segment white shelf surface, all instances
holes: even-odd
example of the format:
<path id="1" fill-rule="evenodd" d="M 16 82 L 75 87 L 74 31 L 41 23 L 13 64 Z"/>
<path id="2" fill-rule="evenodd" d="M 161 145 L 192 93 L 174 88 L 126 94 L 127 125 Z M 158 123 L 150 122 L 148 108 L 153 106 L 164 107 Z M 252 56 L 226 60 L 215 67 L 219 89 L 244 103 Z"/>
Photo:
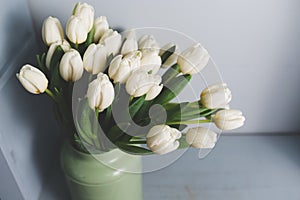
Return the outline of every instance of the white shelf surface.
<path id="1" fill-rule="evenodd" d="M 261 136 L 246 135 L 242 136 L 222 136 L 213 152 L 203 160 L 198 160 L 198 151 L 192 148 L 187 152 L 176 162 L 164 169 L 150 173 L 144 174 L 143 179 L 144 196 L 146 200 L 221 200 L 219 199 L 228 200 L 280 200 L 284 199 L 295 200 L 300 200 L 300 136 Z M 39 200 L 66 200 L 70 199 L 62 174 L 56 171 L 52 176 L 49 176 L 49 181 L 44 187 Z"/>

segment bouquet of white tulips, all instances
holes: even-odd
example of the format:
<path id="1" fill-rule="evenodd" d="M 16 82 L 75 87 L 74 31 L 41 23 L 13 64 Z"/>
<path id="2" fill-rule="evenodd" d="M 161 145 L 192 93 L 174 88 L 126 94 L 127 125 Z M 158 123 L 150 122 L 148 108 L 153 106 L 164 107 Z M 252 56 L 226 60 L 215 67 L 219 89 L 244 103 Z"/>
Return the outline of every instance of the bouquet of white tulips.
<path id="1" fill-rule="evenodd" d="M 217 133 L 204 127 L 199 126 L 187 127 L 191 124 L 214 123 L 220 130 L 231 130 L 242 126 L 245 119 L 240 110 L 229 109 L 229 103 L 231 99 L 231 92 L 225 83 L 211 85 L 205 88 L 194 102 L 171 102 L 182 91 L 189 82 L 194 74 L 199 73 L 207 64 L 210 58 L 208 51 L 198 43 L 188 48 L 180 53 L 177 45 L 171 43 L 160 47 L 153 35 L 145 35 L 137 39 L 135 32 L 131 30 L 121 34 L 110 28 L 106 17 L 102 16 L 94 19 L 94 8 L 86 3 L 77 3 L 66 25 L 65 33 L 59 20 L 51 16 L 44 20 L 42 31 L 43 42 L 49 47 L 47 52 L 37 56 L 37 68 L 27 64 L 22 67 L 17 77 L 26 90 L 34 94 L 46 93 L 54 100 L 56 116 L 64 129 L 66 139 L 81 151 L 107 151 L 114 148 L 118 148 L 129 153 L 138 154 L 165 154 L 180 148 L 191 146 L 195 148 L 214 148 L 217 138 Z M 75 95 L 74 83 L 82 81 L 82 79 L 88 80 L 87 84 L 80 96 Z M 164 73 L 160 76 L 159 72 L 163 67 Z M 74 114 L 74 105 L 77 109 Z"/>

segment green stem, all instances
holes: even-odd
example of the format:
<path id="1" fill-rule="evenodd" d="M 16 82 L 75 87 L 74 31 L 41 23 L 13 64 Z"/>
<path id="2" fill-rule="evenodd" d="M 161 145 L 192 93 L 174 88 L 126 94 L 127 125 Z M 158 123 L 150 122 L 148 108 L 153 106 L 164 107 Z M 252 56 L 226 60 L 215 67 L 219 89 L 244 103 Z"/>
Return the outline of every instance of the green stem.
<path id="1" fill-rule="evenodd" d="M 101 141 L 98 137 L 98 121 L 99 109 L 97 108 L 95 108 L 95 115 L 93 125 L 93 132 L 95 137 L 93 139 L 95 142 L 96 147 L 100 148 L 102 147 L 100 143 Z"/>
<path id="2" fill-rule="evenodd" d="M 207 117 L 207 116 L 211 115 L 217 111 L 219 109 L 213 109 L 209 111 L 210 112 L 204 113 L 202 115 L 203 117 Z M 208 110 L 209 110 L 209 109 L 208 108 Z"/>
<path id="3" fill-rule="evenodd" d="M 146 140 L 141 140 L 139 141 L 129 141 L 129 144 L 146 144 Z"/>
<path id="4" fill-rule="evenodd" d="M 45 90 L 45 91 L 47 95 L 51 97 L 56 103 L 57 101 L 57 99 L 56 96 L 52 93 L 53 92 L 48 89 Z"/>
<path id="5" fill-rule="evenodd" d="M 129 105 L 131 103 L 134 98 L 134 96 L 130 96 L 129 101 Z"/>
<path id="6" fill-rule="evenodd" d="M 212 122 L 212 121 L 211 119 L 208 119 L 204 120 L 196 120 L 184 121 L 172 122 L 168 122 L 167 125 L 172 125 L 183 124 L 187 124 L 185 125 L 189 124 L 193 124 L 206 123 Z"/>
<path id="7" fill-rule="evenodd" d="M 139 136 L 133 136 L 130 141 L 132 142 L 139 141 L 145 138 L 144 136 L 146 135 L 141 135 Z"/>

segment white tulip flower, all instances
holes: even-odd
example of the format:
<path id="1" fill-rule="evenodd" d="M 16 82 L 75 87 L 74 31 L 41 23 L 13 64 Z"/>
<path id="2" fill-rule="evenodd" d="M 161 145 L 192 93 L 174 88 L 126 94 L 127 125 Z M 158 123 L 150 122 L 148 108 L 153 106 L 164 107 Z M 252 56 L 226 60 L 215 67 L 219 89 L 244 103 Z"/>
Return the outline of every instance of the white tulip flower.
<path id="1" fill-rule="evenodd" d="M 128 30 L 127 30 L 123 32 L 122 33 L 123 38 L 126 39 L 136 39 L 136 33 L 135 29 L 130 29 Z"/>
<path id="2" fill-rule="evenodd" d="M 201 104 L 206 107 L 210 109 L 222 108 L 226 108 L 231 100 L 232 99 L 232 95 L 230 89 L 228 88 L 226 83 L 219 83 L 221 84 L 217 84 L 211 85 L 206 88 L 201 92 L 200 99 Z"/>
<path id="3" fill-rule="evenodd" d="M 118 32 L 111 29 L 107 29 L 99 41 L 99 43 L 105 46 L 107 50 L 107 54 L 108 56 L 112 53 L 114 54 L 112 55 L 117 55 L 119 51 L 122 44 L 122 40 L 121 36 Z"/>
<path id="4" fill-rule="evenodd" d="M 101 44 L 97 44 L 97 45 L 93 43 L 94 44 L 89 45 L 89 46 L 85 52 L 83 58 L 83 65 L 87 72 L 94 74 L 99 74 L 97 73 L 102 72 L 105 70 L 107 59 L 107 54 L 105 46 L 104 46 Z"/>
<path id="5" fill-rule="evenodd" d="M 94 34 L 94 42 L 97 43 L 103 35 L 105 31 L 107 31 L 109 29 L 109 25 L 106 17 L 105 16 L 101 16 L 97 18 L 96 17 L 94 24 L 95 33 Z"/>
<path id="6" fill-rule="evenodd" d="M 65 53 L 61 59 L 59 69 L 61 77 L 66 81 L 70 81 L 74 82 L 78 80 L 82 77 L 83 73 L 83 62 L 79 53 L 79 52 L 74 49 L 71 49 Z"/>
<path id="7" fill-rule="evenodd" d="M 179 64 L 181 71 L 184 74 L 195 74 L 200 72 L 207 64 L 210 58 L 209 54 L 208 54 L 207 50 L 198 43 L 188 48 L 181 53 L 178 57 L 177 63 Z"/>
<path id="8" fill-rule="evenodd" d="M 159 75 L 150 74 L 146 71 L 142 70 L 137 70 L 132 73 L 127 80 L 125 88 L 128 93 L 129 94 L 134 97 L 138 97 L 142 96 L 146 94 L 146 96 L 145 100 L 151 100 L 155 98 L 161 91 L 164 85 L 160 84 L 162 79 Z"/>
<path id="9" fill-rule="evenodd" d="M 48 81 L 45 75 L 38 69 L 28 64 L 26 64 L 21 68 L 20 72 L 16 74 L 17 77 L 20 82 L 27 91 L 31 93 L 36 94 L 44 93 L 48 86 Z"/>
<path id="10" fill-rule="evenodd" d="M 186 142 L 190 145 L 195 148 L 206 148 L 210 149 L 214 147 L 217 140 L 217 134 L 214 132 L 206 128 L 200 127 L 194 127 L 196 128 L 191 128 L 187 131 L 186 138 Z"/>
<path id="11" fill-rule="evenodd" d="M 153 35 L 144 35 L 139 39 L 138 44 L 139 49 L 143 52 L 142 53 L 149 51 L 152 51 L 156 53 L 158 56 L 160 49 L 159 45 L 158 43 Z"/>
<path id="12" fill-rule="evenodd" d="M 136 34 L 134 30 L 129 30 L 127 31 L 126 31 L 122 33 L 124 40 L 121 50 L 121 54 L 124 55 L 128 54 L 129 53 L 134 52 L 138 50 L 138 43 L 136 39 Z"/>
<path id="13" fill-rule="evenodd" d="M 61 24 L 59 20 L 60 19 L 58 19 L 54 17 L 50 16 L 44 20 L 42 28 L 42 36 L 44 43 L 48 46 L 55 42 L 62 41 L 64 38 L 64 32 Z"/>
<path id="14" fill-rule="evenodd" d="M 114 80 L 114 83 L 118 83 L 117 82 L 124 84 L 122 83 L 125 83 L 132 72 L 140 67 L 140 62 L 142 55 L 143 54 L 139 51 L 135 51 L 137 52 L 132 52 L 123 57 L 122 55 L 119 55 L 114 58 L 111 62 L 108 71 L 109 77 Z"/>
<path id="15" fill-rule="evenodd" d="M 76 16 L 72 15 L 69 19 L 66 26 L 66 34 L 68 38 L 71 42 L 75 44 L 79 44 L 83 43 L 87 40 L 88 32 L 89 32 L 88 28 L 85 23 L 82 19 Z"/>
<path id="16" fill-rule="evenodd" d="M 69 43 L 65 39 L 62 41 L 60 41 L 52 43 L 49 48 L 46 56 L 46 63 L 45 63 L 47 68 L 50 69 L 50 63 L 54 53 L 58 46 L 60 46 L 63 50 L 65 52 L 71 49 L 71 47 Z"/>
<path id="17" fill-rule="evenodd" d="M 141 65 L 141 69 L 148 72 L 148 73 L 155 74 L 158 72 L 161 66 L 162 62 L 161 57 L 158 55 L 157 55 L 155 51 L 144 51 L 143 56 L 142 54 Z"/>
<path id="18" fill-rule="evenodd" d="M 80 18 L 84 23 L 88 31 L 89 32 L 92 28 L 94 24 L 94 8 L 90 5 L 86 3 L 77 3 L 74 10 L 74 14 L 73 15 Z"/>
<path id="19" fill-rule="evenodd" d="M 125 39 L 125 40 L 121 49 L 121 53 L 122 55 L 126 55 L 127 54 L 138 50 L 138 44 L 136 40 L 137 39 Z"/>
<path id="20" fill-rule="evenodd" d="M 244 125 L 245 118 L 240 110 L 229 109 L 227 110 L 222 110 L 217 112 L 213 118 L 215 124 L 219 129 L 224 130 L 229 130 L 236 129 Z"/>
<path id="21" fill-rule="evenodd" d="M 95 80 L 94 80 L 88 85 L 87 96 L 90 108 L 94 110 L 97 109 L 101 112 L 105 109 L 111 105 L 114 99 L 114 88 L 107 75 L 100 72 Z"/>
<path id="22" fill-rule="evenodd" d="M 161 48 L 159 55 L 161 56 L 169 49 L 174 46 L 175 46 L 175 50 L 171 56 L 169 56 L 167 60 L 162 64 L 162 68 L 168 68 L 172 66 L 177 63 L 177 62 L 179 51 L 178 45 L 177 45 L 173 43 L 169 43 L 167 44 Z"/>
<path id="23" fill-rule="evenodd" d="M 177 140 L 181 138 L 181 134 L 182 135 L 180 131 L 174 128 L 172 128 L 167 125 L 157 125 L 153 127 L 152 127 L 148 133 L 146 137 L 147 145 L 150 149 L 152 151 L 157 154 L 161 154 L 159 155 L 165 154 L 171 152 L 175 150 L 179 147 L 180 143 Z"/>

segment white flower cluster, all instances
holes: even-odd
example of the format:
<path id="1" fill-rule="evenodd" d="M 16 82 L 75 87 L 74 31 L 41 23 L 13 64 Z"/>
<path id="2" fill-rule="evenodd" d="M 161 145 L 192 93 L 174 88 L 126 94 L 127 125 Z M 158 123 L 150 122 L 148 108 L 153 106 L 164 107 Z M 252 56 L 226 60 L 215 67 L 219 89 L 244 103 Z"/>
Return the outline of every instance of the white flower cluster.
<path id="1" fill-rule="evenodd" d="M 94 7 L 85 3 L 78 3 L 75 7 L 66 25 L 66 40 L 64 36 L 64 31 L 60 22 L 57 18 L 51 16 L 44 20 L 42 31 L 42 37 L 45 44 L 49 47 L 46 55 L 45 66 L 50 72 L 54 66 L 52 60 L 54 59 L 56 50 L 60 47 L 63 52 L 58 66 L 60 77 L 67 82 L 73 82 L 77 81 L 82 77 L 84 70 L 93 75 L 98 76 L 88 84 L 87 96 L 90 108 L 102 112 L 111 105 L 115 97 L 114 88 L 114 84 L 124 84 L 127 92 L 132 98 L 144 96 L 146 101 L 155 99 L 161 92 L 163 88 L 162 78 L 158 73 L 161 68 L 168 68 L 177 64 L 179 67 L 179 73 L 191 75 L 198 73 L 208 64 L 210 57 L 207 50 L 198 43 L 191 46 L 180 53 L 178 46 L 170 42 L 161 48 L 153 35 L 144 35 L 138 39 L 134 30 L 127 31 L 122 35 L 115 30 L 111 29 L 105 15 L 94 19 Z M 212 118 L 216 126 L 223 130 L 229 130 L 237 128 L 243 125 L 245 119 L 242 115 L 241 111 L 228 109 L 228 105 L 231 100 L 231 92 L 224 83 L 210 86 L 204 89 L 200 96 L 200 101 L 203 106 L 208 109 L 220 109 Z M 179 139 L 183 136 L 180 131 L 167 125 L 163 124 L 152 127 L 146 137 L 147 145 L 154 153 L 161 154 L 169 153 L 179 147 Z M 49 92 L 48 87 L 48 77 L 40 70 L 28 64 L 23 66 L 17 76 L 23 86 L 30 92 L 34 94 Z M 213 148 L 217 138 L 217 134 L 208 129 L 200 127 L 190 128 L 185 135 L 186 143 L 196 148 Z M 169 48 L 174 48 L 174 52 L 162 63 L 162 57 Z M 83 53 L 79 49 L 79 45 L 87 44 L 90 40 Z M 105 74 L 107 68 L 107 74 Z"/>

